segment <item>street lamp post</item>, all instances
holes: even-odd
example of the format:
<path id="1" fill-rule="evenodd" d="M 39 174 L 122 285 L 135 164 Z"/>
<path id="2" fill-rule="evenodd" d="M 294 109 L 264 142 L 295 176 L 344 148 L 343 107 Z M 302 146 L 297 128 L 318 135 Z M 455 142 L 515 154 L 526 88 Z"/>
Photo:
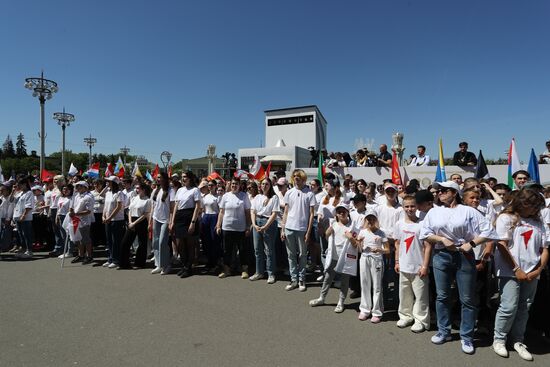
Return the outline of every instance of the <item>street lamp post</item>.
<path id="1" fill-rule="evenodd" d="M 392 146 L 392 150 L 395 150 L 398 158 L 399 164 L 401 167 L 403 164 L 403 154 L 405 150 L 404 146 L 403 145 L 404 134 L 402 133 L 397 132 L 392 135 L 393 144 Z"/>
<path id="2" fill-rule="evenodd" d="M 32 96 L 34 97 L 38 97 L 40 104 L 40 131 L 39 135 L 40 139 L 40 176 L 45 167 L 45 101 L 51 99 L 54 93 L 58 91 L 58 84 L 52 80 L 44 79 L 43 72 L 39 78 L 33 77 L 25 79 L 25 88 L 33 91 Z"/>
<path id="3" fill-rule="evenodd" d="M 130 148 L 128 148 L 125 146 L 122 148 L 120 148 L 120 151 L 124 158 L 123 163 L 125 167 L 126 165 L 126 161 L 127 155 L 130 151 Z"/>
<path id="4" fill-rule="evenodd" d="M 208 174 L 212 173 L 214 171 L 215 167 L 215 163 L 216 153 L 215 155 L 216 146 L 211 144 L 209 144 L 207 149 L 208 167 Z"/>
<path id="5" fill-rule="evenodd" d="M 92 163 L 92 148 L 97 141 L 97 139 L 91 136 L 91 134 L 90 133 L 89 137 L 84 138 L 84 141 L 89 148 L 89 167 L 91 167 Z"/>
<path id="6" fill-rule="evenodd" d="M 62 172 L 61 170 L 62 175 L 65 175 L 65 130 L 68 125 L 69 127 L 71 123 L 75 121 L 75 115 L 65 112 L 65 108 L 63 108 L 63 112 L 57 112 L 53 114 L 53 119 L 57 120 L 62 129 L 62 154 L 61 158 L 62 162 Z"/>
<path id="7" fill-rule="evenodd" d="M 160 158 L 162 163 L 163 163 L 165 170 L 167 170 L 167 168 L 171 161 L 172 155 L 173 154 L 167 151 L 163 151 L 161 154 Z"/>

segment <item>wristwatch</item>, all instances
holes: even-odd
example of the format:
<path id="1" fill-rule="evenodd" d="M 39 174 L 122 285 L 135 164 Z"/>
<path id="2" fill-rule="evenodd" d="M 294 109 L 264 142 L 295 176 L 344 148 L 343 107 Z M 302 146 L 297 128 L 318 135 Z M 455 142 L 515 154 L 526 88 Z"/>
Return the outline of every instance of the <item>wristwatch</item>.
<path id="1" fill-rule="evenodd" d="M 470 244 L 472 248 L 474 248 L 478 245 L 472 240 L 468 243 Z"/>

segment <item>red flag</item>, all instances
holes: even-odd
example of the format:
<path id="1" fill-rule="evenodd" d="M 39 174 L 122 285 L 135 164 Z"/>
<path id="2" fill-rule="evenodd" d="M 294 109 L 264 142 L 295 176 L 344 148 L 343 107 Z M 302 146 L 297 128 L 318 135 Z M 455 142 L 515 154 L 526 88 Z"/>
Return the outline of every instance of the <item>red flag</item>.
<path id="1" fill-rule="evenodd" d="M 124 167 L 120 167 L 119 170 L 118 175 L 117 173 L 117 177 L 122 178 L 124 177 L 125 172 Z"/>
<path id="2" fill-rule="evenodd" d="M 399 166 L 395 151 L 393 151 L 392 162 L 392 178 L 391 176 L 392 182 L 396 185 L 402 185 L 403 183 L 400 172 L 399 167 Z"/>
<path id="3" fill-rule="evenodd" d="M 113 164 L 109 163 L 105 171 L 105 177 L 109 177 L 109 176 L 113 175 L 114 170 L 112 165 Z"/>
<path id="4" fill-rule="evenodd" d="M 159 167 L 157 163 L 152 173 L 152 178 L 156 180 L 159 173 Z"/>
<path id="5" fill-rule="evenodd" d="M 269 179 L 269 176 L 271 168 L 271 161 L 270 161 L 266 169 L 265 178 Z"/>
<path id="6" fill-rule="evenodd" d="M 265 171 L 262 165 L 260 163 L 260 166 L 258 170 L 254 176 L 254 179 L 260 181 L 264 179 L 265 177 Z"/>
<path id="7" fill-rule="evenodd" d="M 50 172 L 45 169 L 43 169 L 41 173 L 41 181 L 47 181 L 49 179 L 54 179 L 52 178 L 56 175 L 54 173 Z"/>
<path id="8" fill-rule="evenodd" d="M 217 179 L 223 181 L 221 182 L 225 183 L 225 180 L 215 171 L 214 171 L 208 175 L 207 179 L 210 181 Z"/>
<path id="9" fill-rule="evenodd" d="M 168 170 L 167 174 L 168 172 L 168 177 L 171 178 L 172 176 L 172 165 L 171 162 L 168 166 Z"/>

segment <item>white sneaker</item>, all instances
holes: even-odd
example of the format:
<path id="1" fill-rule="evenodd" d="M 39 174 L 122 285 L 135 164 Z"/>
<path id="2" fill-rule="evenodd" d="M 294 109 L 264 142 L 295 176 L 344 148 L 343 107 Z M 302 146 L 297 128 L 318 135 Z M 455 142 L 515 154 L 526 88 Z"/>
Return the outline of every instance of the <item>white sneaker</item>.
<path id="1" fill-rule="evenodd" d="M 73 257 L 72 253 L 64 253 L 66 254 L 62 254 L 57 257 L 60 259 L 67 258 L 71 258 Z"/>
<path id="2" fill-rule="evenodd" d="M 343 313 L 345 308 L 344 309 L 344 305 L 340 303 L 338 303 L 334 310 L 335 313 Z"/>
<path id="3" fill-rule="evenodd" d="M 520 357 L 524 360 L 529 361 L 533 361 L 533 357 L 530 352 L 528 352 L 527 348 L 523 343 L 516 342 L 513 346 L 514 348 L 518 353 Z"/>
<path id="4" fill-rule="evenodd" d="M 413 320 L 411 320 L 401 319 L 397 321 L 396 326 L 400 328 L 404 328 L 410 326 L 413 322 Z"/>
<path id="5" fill-rule="evenodd" d="M 118 265 L 114 263 L 110 263 L 107 267 L 110 269 L 117 268 L 118 266 Z"/>
<path id="6" fill-rule="evenodd" d="M 274 275 L 270 275 L 267 280 L 267 284 L 274 284 L 276 280 Z"/>
<path id="7" fill-rule="evenodd" d="M 160 275 L 166 275 L 170 274 L 171 270 L 171 268 L 172 267 L 168 266 L 160 272 Z"/>
<path id="8" fill-rule="evenodd" d="M 324 274 L 322 274 L 316 278 L 317 283 L 318 282 L 322 282 L 324 279 Z"/>
<path id="9" fill-rule="evenodd" d="M 163 268 L 157 267 L 151 271 L 151 274 L 157 274 L 161 273 L 162 269 Z"/>
<path id="10" fill-rule="evenodd" d="M 411 330 L 412 332 L 416 333 L 420 333 L 425 331 L 426 330 L 422 324 L 417 322 L 416 322 L 412 325 Z"/>
<path id="11" fill-rule="evenodd" d="M 107 261 L 108 262 L 103 263 L 102 266 L 103 267 L 107 267 L 105 268 L 109 267 L 109 266 L 111 263 Z"/>
<path id="12" fill-rule="evenodd" d="M 325 302 L 323 298 L 318 298 L 309 301 L 309 305 L 312 307 L 315 307 L 320 306 L 325 304 Z"/>
<path id="13" fill-rule="evenodd" d="M 305 281 L 300 281 L 299 284 L 299 291 L 301 292 L 305 292 L 307 289 Z"/>
<path id="14" fill-rule="evenodd" d="M 493 343 L 493 349 L 497 355 L 501 356 L 502 357 L 506 358 L 510 357 L 505 344 L 503 341 L 495 340 Z"/>
<path id="15" fill-rule="evenodd" d="M 288 291 L 294 290 L 294 289 L 298 288 L 298 283 L 296 281 L 292 281 L 291 283 L 286 286 L 285 285 L 285 290 Z"/>

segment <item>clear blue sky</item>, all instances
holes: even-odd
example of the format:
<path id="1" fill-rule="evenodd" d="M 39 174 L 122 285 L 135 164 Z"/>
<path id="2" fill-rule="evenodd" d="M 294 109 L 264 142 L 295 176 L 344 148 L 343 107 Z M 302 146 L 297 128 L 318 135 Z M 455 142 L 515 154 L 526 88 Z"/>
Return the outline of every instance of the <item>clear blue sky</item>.
<path id="1" fill-rule="evenodd" d="M 223 0 L 211 1 L 142 0 L 124 1 L 25 0 L 0 2 L 0 83 L 0 143 L 9 135 L 25 134 L 29 150 L 39 148 L 39 103 L 23 85 L 25 77 L 37 76 L 43 68 L 47 77 L 59 82 L 60 92 L 46 104 L 47 134 L 46 154 L 60 150 L 61 131 L 50 116 L 64 107 L 76 116 L 77 122 L 67 130 L 68 150 L 87 151 L 82 139 L 91 132 L 98 140 L 95 150 L 106 153 L 117 152 L 122 145 L 157 162 L 161 151 L 170 150 L 176 159 L 203 156 L 209 143 L 217 144 L 217 153 L 258 146 L 264 139 L 264 109 L 317 104 L 328 121 L 328 150 L 354 151 L 356 139 L 391 144 L 391 132 L 403 131 L 408 154 L 415 153 L 417 144 L 427 145 L 429 155 L 436 156 L 438 138 L 443 137 L 445 156 L 452 156 L 459 142 L 465 139 L 476 154 L 481 147 L 486 158 L 502 157 L 514 135 L 522 161 L 527 161 L 531 146 L 539 153 L 550 136 L 550 2 L 540 0 L 518 1 L 415 1 L 380 0 L 376 1 Z"/>

